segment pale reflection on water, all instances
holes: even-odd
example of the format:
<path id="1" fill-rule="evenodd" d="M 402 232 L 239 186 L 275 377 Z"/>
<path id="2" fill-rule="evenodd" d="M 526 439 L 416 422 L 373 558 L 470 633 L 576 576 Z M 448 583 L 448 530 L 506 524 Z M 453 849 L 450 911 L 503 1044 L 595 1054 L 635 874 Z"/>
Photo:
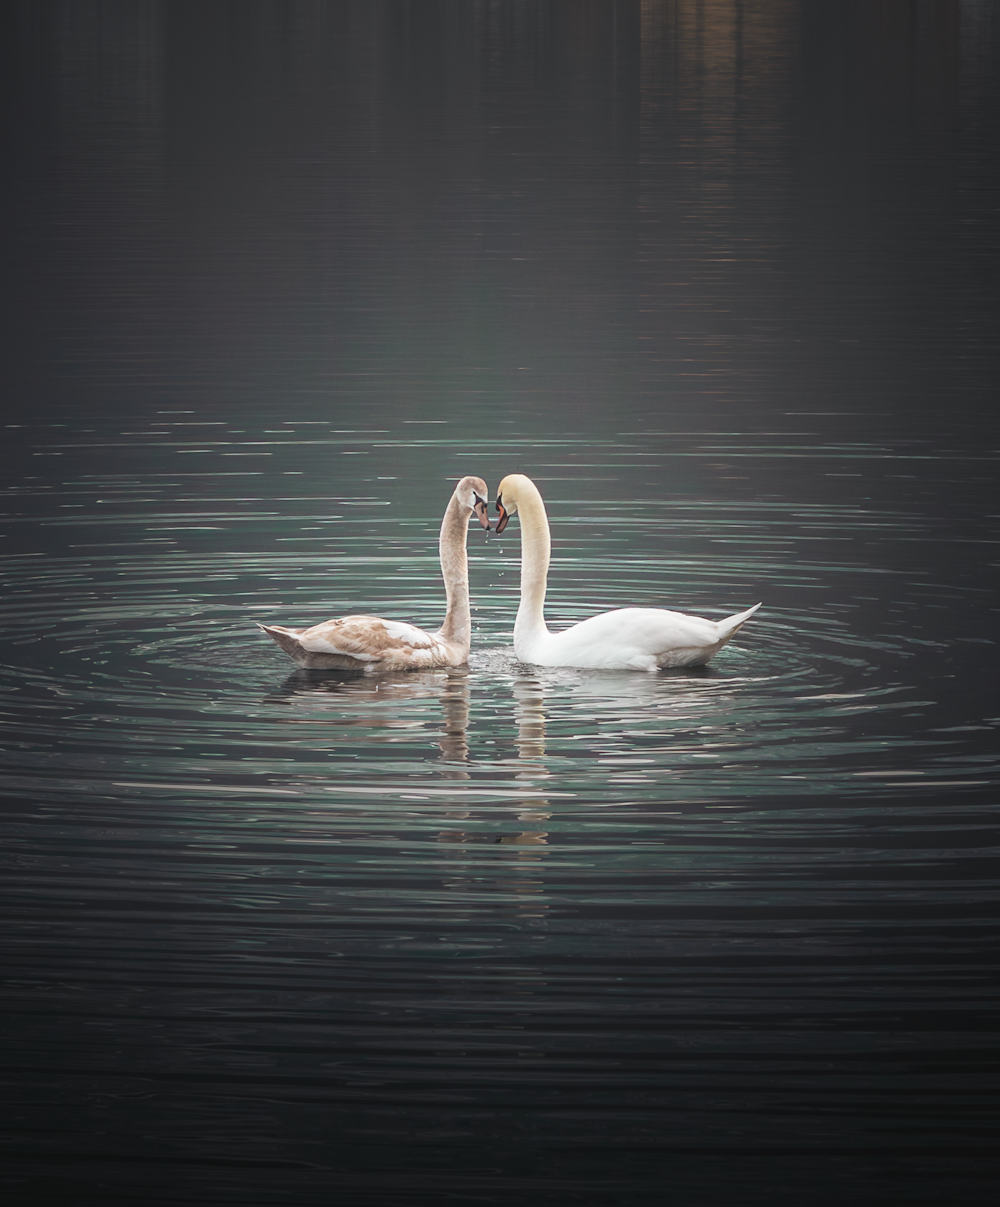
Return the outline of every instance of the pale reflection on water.
<path id="1" fill-rule="evenodd" d="M 467 670 L 462 667 L 441 671 L 421 671 L 371 677 L 362 673 L 336 673 L 299 669 L 288 676 L 279 692 L 267 698 L 314 711 L 327 704 L 338 712 L 351 711 L 349 716 L 336 719 L 333 724 L 363 727 L 369 739 L 381 728 L 393 731 L 424 727 L 424 721 L 401 719 L 394 709 L 402 702 L 437 700 L 441 704 L 442 722 L 437 744 L 444 762 L 460 764 L 469 760 L 467 734 L 470 712 L 470 698 Z M 448 778 L 469 779 L 468 771 L 459 766 L 443 768 L 441 773 Z M 385 735 L 389 740 L 398 735 Z"/>
<path id="2" fill-rule="evenodd" d="M 995 1161 L 996 708 L 997 26 L 990 4 L 672 0 L 217 4 L 16 1 L 3 14 L 12 120 L 0 545 L 0 681 L 4 969 L 11 1044 L 2 1184 L 13 1202 L 279 1204 L 642 1204 L 809 1205 L 988 1201 Z M 553 628 L 628 603 L 720 616 L 760 599 L 765 606 L 709 669 L 646 676 L 518 666 L 511 651 L 519 543 L 470 540 L 474 648 L 468 669 L 379 679 L 299 672 L 253 626 L 369 611 L 435 628 L 444 613 L 436 544 L 443 498 L 466 472 L 495 484 L 514 471 L 542 484 L 555 538 L 547 611 Z"/>

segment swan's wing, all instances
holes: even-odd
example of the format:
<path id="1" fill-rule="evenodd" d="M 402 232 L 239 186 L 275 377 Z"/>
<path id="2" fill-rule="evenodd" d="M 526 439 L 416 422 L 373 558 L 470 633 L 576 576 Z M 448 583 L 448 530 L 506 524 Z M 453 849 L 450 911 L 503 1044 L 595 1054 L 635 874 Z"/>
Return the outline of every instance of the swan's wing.
<path id="1" fill-rule="evenodd" d="M 600 614 L 549 637 L 535 655 L 547 665 L 569 665 L 594 668 L 654 669 L 658 667 L 701 665 L 708 661 L 746 619 L 748 612 L 720 622 L 662 609 L 626 608 Z"/>
<path id="2" fill-rule="evenodd" d="M 327 621 L 298 632 L 297 637 L 302 647 L 311 653 L 333 654 L 350 657 L 366 662 L 375 662 L 402 656 L 415 656 L 421 661 L 420 655 L 437 656 L 445 652 L 444 647 L 438 638 L 413 625 L 372 616 L 357 615 Z"/>
<path id="3" fill-rule="evenodd" d="M 306 629 L 296 629 L 279 626 L 259 626 L 301 665 L 307 667 L 351 669 L 407 670 L 454 665 L 464 660 L 463 652 L 452 647 L 438 634 L 430 634 L 416 626 L 372 616 L 356 615 L 327 621 Z"/>
<path id="4" fill-rule="evenodd" d="M 720 636 L 716 623 L 702 618 L 660 609 L 625 608 L 599 614 L 551 636 L 552 640 L 565 650 L 572 648 L 636 653 L 655 654 L 667 648 L 709 645 L 718 641 Z"/>
<path id="5" fill-rule="evenodd" d="M 404 622 L 382 620 L 387 636 L 391 640 L 417 648 L 438 644 L 437 638 L 414 625 Z"/>

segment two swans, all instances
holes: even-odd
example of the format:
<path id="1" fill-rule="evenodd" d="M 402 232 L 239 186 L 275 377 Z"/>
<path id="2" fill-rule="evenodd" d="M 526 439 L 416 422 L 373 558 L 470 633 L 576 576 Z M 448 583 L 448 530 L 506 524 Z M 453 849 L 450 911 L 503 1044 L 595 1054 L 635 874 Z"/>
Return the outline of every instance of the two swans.
<path id="1" fill-rule="evenodd" d="M 504 477 L 497 494 L 497 535 L 504 531 L 512 514 L 519 514 L 522 532 L 521 596 L 514 629 L 514 652 L 519 661 L 546 666 L 655 671 L 659 668 L 705 666 L 759 608 L 760 604 L 718 622 L 662 609 L 626 608 L 599 614 L 558 633 L 548 631 L 543 611 L 550 557 L 550 533 L 544 504 L 536 485 L 523 474 Z M 487 514 L 488 487 L 481 478 L 468 476 L 459 481 L 446 509 L 440 532 L 440 560 L 447 598 L 447 612 L 441 628 L 432 634 L 410 624 L 363 614 L 330 620 L 303 630 L 263 624 L 259 626 L 302 667 L 371 671 L 395 671 L 460 666 L 467 662 L 472 637 L 466 541 L 470 514 L 475 514 L 488 533 L 491 527 Z"/>
<path id="2" fill-rule="evenodd" d="M 466 475 L 456 486 L 442 520 L 439 543 L 440 562 L 447 598 L 447 612 L 440 629 L 431 634 L 411 624 L 360 614 L 326 621 L 303 630 L 263 624 L 259 626 L 302 667 L 378 672 L 461 666 L 467 662 L 471 637 L 471 617 L 468 582 L 467 537 L 469 516 L 475 514 L 487 532 L 491 529 L 487 513 L 488 488 L 481 478 Z"/>
<path id="3" fill-rule="evenodd" d="M 761 605 L 759 604 L 719 622 L 661 609 L 627 608 L 599 614 L 558 633 L 548 631 L 543 612 L 550 558 L 550 532 L 544 502 L 535 484 L 523 474 L 505 476 L 498 489 L 496 507 L 498 512 L 497 535 L 503 532 L 512 514 L 519 513 L 522 535 L 521 595 L 514 630 L 514 652 L 520 661 L 539 665 L 605 669 L 655 670 L 668 667 L 705 666 Z"/>

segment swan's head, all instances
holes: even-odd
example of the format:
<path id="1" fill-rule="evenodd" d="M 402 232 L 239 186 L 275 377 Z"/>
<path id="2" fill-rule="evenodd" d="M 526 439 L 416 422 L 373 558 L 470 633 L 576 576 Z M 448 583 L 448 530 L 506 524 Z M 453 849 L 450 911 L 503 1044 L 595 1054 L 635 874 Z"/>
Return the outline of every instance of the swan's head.
<path id="1" fill-rule="evenodd" d="M 488 533 L 490 530 L 490 521 L 488 515 L 488 488 L 483 479 L 473 476 L 467 476 L 457 484 L 454 493 L 457 498 L 478 516 L 481 525 Z"/>
<path id="2" fill-rule="evenodd" d="M 540 498 L 537 489 L 532 481 L 524 475 L 513 474 L 505 477 L 500 483 L 496 503 L 496 508 L 499 517 L 495 530 L 498 535 L 502 533 L 508 524 L 510 516 L 517 512 L 519 500 L 536 497 Z"/>

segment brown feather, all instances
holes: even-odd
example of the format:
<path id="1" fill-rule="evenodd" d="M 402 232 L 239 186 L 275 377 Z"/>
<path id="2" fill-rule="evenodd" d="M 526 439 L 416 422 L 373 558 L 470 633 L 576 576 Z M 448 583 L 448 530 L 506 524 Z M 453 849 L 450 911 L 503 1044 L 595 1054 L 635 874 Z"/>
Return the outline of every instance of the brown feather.
<path id="1" fill-rule="evenodd" d="M 411 624 L 365 615 L 356 615 L 330 620 L 302 630 L 280 626 L 258 625 L 302 667 L 366 671 L 410 670 L 464 665 L 467 660 L 471 633 L 466 546 L 469 516 L 478 508 L 485 514 L 486 485 L 480 478 L 466 477 L 456 486 L 442 522 L 440 544 L 441 565 L 448 599 L 448 611 L 438 633 L 428 633 Z"/>

